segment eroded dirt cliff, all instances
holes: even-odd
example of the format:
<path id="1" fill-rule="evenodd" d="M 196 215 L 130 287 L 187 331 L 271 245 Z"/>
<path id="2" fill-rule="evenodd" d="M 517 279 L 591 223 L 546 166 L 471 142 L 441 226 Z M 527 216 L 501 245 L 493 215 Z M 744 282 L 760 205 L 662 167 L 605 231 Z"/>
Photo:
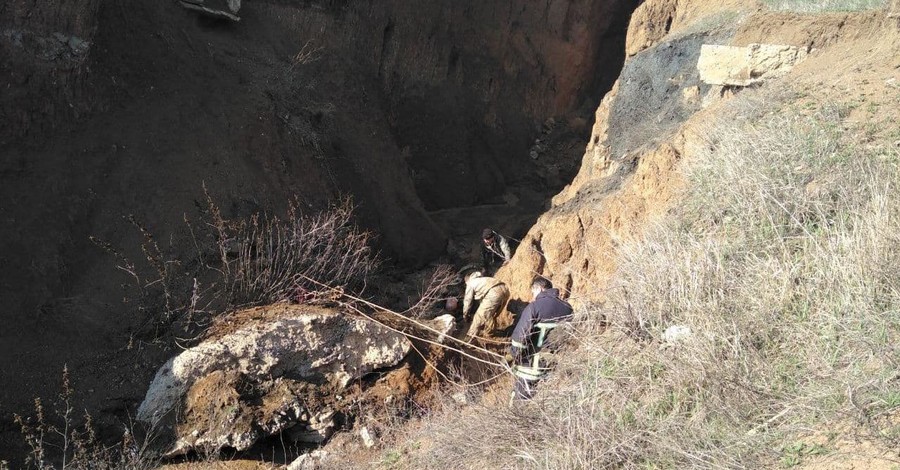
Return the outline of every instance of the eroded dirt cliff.
<path id="1" fill-rule="evenodd" d="M 742 46 L 754 43 L 794 45 L 813 51 L 785 80 L 801 92 L 821 95 L 835 102 L 896 100 L 890 79 L 898 63 L 888 51 L 896 44 L 896 28 L 889 12 L 880 10 L 861 13 L 825 13 L 813 15 L 767 12 L 763 5 L 750 6 L 726 2 L 714 5 L 700 1 L 675 2 L 662 0 L 644 3 L 634 11 L 625 47 L 628 55 L 622 74 L 597 109 L 595 122 L 579 171 L 571 183 L 552 199 L 552 207 L 542 215 L 524 239 L 512 262 L 498 274 L 513 286 L 513 298 L 528 299 L 529 278 L 540 273 L 553 279 L 570 295 L 573 302 L 580 305 L 605 301 L 617 264 L 617 247 L 624 240 L 640 237 L 657 216 L 669 210 L 683 183 L 677 164 L 680 159 L 691 158 L 706 142 L 706 130 L 717 118 L 717 100 L 724 95 L 698 79 L 697 62 L 702 44 L 732 44 Z M 851 122 L 885 123 L 883 112 L 866 114 L 854 111 Z M 739 90 L 725 91 L 726 97 Z"/>

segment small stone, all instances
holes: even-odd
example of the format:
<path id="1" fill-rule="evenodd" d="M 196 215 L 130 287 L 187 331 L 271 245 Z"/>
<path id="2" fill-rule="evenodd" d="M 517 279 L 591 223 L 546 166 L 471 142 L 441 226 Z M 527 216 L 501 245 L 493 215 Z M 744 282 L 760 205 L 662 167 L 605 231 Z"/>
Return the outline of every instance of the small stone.
<path id="1" fill-rule="evenodd" d="M 460 391 L 455 393 L 451 395 L 452 400 L 459 405 L 467 405 L 469 402 L 468 395 L 464 391 Z"/>
<path id="2" fill-rule="evenodd" d="M 360 430 L 360 436 L 362 440 L 363 444 L 366 448 L 371 448 L 375 446 L 375 440 L 372 434 L 367 427 L 362 427 Z"/>
<path id="3" fill-rule="evenodd" d="M 436 341 L 442 344 L 446 338 L 446 335 L 450 333 L 454 328 L 456 324 L 456 319 L 450 314 L 444 314 L 435 318 L 429 322 L 429 326 L 440 333 Z"/>
<path id="4" fill-rule="evenodd" d="M 87 52 L 91 44 L 75 36 L 69 37 L 68 44 L 69 48 L 77 55 L 81 55 Z"/>
<path id="5" fill-rule="evenodd" d="M 687 325 L 672 325 L 665 330 L 662 336 L 663 343 L 673 344 L 681 343 L 688 339 L 692 336 L 692 331 Z"/>
<path id="6" fill-rule="evenodd" d="M 309 453 L 301 455 L 287 466 L 285 470 L 311 470 L 317 468 L 322 461 L 328 458 L 328 453 L 323 450 L 315 450 Z"/>

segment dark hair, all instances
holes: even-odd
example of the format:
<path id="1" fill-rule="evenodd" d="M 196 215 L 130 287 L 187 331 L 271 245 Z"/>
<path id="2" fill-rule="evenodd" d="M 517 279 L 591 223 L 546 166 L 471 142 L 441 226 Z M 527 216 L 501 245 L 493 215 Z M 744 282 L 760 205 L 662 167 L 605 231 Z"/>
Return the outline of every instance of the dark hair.
<path id="1" fill-rule="evenodd" d="M 532 288 L 538 287 L 542 290 L 549 289 L 553 287 L 552 282 L 548 279 L 542 276 L 535 276 L 532 281 Z"/>
<path id="2" fill-rule="evenodd" d="M 485 228 L 482 232 L 482 239 L 489 239 L 493 238 L 494 234 L 493 230 L 489 228 Z"/>

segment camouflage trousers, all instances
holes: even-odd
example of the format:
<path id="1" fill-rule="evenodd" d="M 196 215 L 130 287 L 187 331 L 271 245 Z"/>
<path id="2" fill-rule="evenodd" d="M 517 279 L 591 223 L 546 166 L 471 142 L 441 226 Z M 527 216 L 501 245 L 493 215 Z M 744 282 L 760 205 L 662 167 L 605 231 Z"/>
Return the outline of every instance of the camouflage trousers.
<path id="1" fill-rule="evenodd" d="M 496 319 L 499 314 L 505 306 L 510 296 L 509 288 L 504 284 L 500 284 L 490 289 L 480 303 L 473 317 L 472 322 L 466 334 L 467 338 L 470 340 L 484 331 L 488 331 L 493 330 Z"/>

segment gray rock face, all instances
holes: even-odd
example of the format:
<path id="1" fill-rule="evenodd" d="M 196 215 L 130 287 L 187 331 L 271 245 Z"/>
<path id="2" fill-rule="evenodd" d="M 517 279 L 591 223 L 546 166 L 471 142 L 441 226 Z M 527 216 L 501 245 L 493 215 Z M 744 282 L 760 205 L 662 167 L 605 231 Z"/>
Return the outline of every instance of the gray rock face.
<path id="1" fill-rule="evenodd" d="M 405 357 L 411 346 L 406 338 L 379 325 L 343 313 L 309 307 L 281 305 L 254 310 L 264 314 L 220 336 L 186 350 L 166 363 L 157 373 L 137 413 L 138 420 L 172 428 L 175 443 L 166 453 L 176 455 L 192 449 L 210 452 L 226 446 L 241 450 L 248 448 L 259 438 L 291 429 L 315 434 L 316 439 L 303 440 L 322 442 L 329 436 L 334 422 L 328 403 L 312 401 L 307 397 L 330 396 L 346 387 L 349 382 L 374 370 L 395 365 Z"/>

